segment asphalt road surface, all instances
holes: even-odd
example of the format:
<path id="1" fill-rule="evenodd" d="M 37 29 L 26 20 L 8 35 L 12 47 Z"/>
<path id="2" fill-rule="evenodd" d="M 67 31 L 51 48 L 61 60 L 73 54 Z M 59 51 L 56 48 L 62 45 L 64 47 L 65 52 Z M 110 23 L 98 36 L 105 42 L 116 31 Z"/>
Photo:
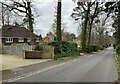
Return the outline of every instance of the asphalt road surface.
<path id="1" fill-rule="evenodd" d="M 86 55 L 75 60 L 73 60 L 59 66 L 54 67 L 40 72 L 36 72 L 36 74 L 26 77 L 13 81 L 14 82 L 114 82 L 115 79 L 117 79 L 117 70 L 115 65 L 115 61 L 113 53 L 113 49 L 111 46 L 110 48 L 103 50 L 105 51 L 100 51 L 97 53 L 89 55 Z"/>

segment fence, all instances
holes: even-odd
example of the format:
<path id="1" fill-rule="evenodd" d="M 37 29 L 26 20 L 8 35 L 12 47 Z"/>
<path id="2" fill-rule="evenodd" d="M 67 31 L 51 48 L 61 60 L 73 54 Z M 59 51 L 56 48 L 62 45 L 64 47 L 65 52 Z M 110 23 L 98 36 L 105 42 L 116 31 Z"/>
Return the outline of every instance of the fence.
<path id="1" fill-rule="evenodd" d="M 23 54 L 23 50 L 32 51 L 34 48 L 34 46 L 30 45 L 17 45 L 13 46 L 0 46 L 0 53 L 11 54 L 18 55 L 22 55 Z"/>

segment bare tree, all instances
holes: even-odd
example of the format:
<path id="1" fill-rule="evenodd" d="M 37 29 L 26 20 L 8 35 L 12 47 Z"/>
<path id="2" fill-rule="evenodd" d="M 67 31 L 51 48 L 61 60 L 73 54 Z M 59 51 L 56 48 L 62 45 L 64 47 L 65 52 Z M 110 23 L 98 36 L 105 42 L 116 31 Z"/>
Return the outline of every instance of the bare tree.
<path id="1" fill-rule="evenodd" d="M 27 0 L 23 0 L 19 1 L 11 0 L 11 1 L 10 5 L 8 2 L 8 4 L 3 2 L 0 2 L 2 5 L 9 9 L 9 11 L 11 11 L 15 13 L 16 13 L 17 10 L 19 13 L 23 13 L 26 17 L 26 22 L 28 22 L 28 28 L 31 32 L 31 35 L 30 36 L 32 40 L 32 44 L 33 42 L 33 35 L 32 37 L 33 29 L 33 19 L 34 21 L 32 12 L 31 7 L 31 2 Z"/>

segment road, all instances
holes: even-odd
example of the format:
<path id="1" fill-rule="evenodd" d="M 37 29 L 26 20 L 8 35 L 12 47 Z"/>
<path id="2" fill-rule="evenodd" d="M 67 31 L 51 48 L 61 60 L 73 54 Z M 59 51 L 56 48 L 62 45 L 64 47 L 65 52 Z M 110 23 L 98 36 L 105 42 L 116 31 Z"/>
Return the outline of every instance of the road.
<path id="1" fill-rule="evenodd" d="M 36 74 L 32 75 L 19 79 L 12 81 L 15 82 L 113 82 L 116 78 L 117 80 L 117 70 L 115 65 L 115 61 L 113 53 L 113 49 L 111 46 L 110 48 L 103 50 L 105 51 L 100 51 L 97 53 L 89 55 L 86 55 L 82 57 L 79 57 L 78 59 L 70 61 L 62 65 L 51 68 L 40 72 L 36 72 Z"/>

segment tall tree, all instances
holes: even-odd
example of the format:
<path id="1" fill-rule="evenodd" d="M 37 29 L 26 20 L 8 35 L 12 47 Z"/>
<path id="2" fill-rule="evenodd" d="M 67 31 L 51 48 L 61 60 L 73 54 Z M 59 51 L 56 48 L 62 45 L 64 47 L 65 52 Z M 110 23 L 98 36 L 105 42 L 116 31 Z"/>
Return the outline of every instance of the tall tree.
<path id="1" fill-rule="evenodd" d="M 77 4 L 78 6 L 72 10 L 76 12 L 71 14 L 73 15 L 71 15 L 74 19 L 75 17 L 75 21 L 76 20 L 82 19 L 79 21 L 83 20 L 82 25 L 83 23 L 82 27 L 81 38 L 81 45 L 82 49 L 84 49 L 87 43 L 87 35 L 88 37 L 87 33 L 89 33 L 89 38 L 92 38 L 91 37 L 91 32 L 93 21 L 96 16 L 98 6 L 98 2 L 94 3 L 96 2 L 82 2 L 79 0 L 78 0 Z M 94 12 L 92 16 L 91 14 L 91 7 L 94 5 L 96 5 L 95 11 Z M 88 24 L 92 25 L 89 27 L 89 32 L 87 32 L 88 28 Z M 90 39 L 89 40 L 88 44 L 89 42 L 90 44 Z M 81 17 L 83 18 L 80 18 Z"/>
<path id="2" fill-rule="evenodd" d="M 53 35 L 56 37 L 57 35 L 56 36 L 57 31 L 56 33 L 57 25 L 57 5 L 55 5 L 55 12 L 54 17 L 54 21 L 52 25 L 52 29 L 51 27 Z M 61 33 L 63 33 L 66 26 L 65 22 L 64 24 L 61 17 Z"/>
<path id="3" fill-rule="evenodd" d="M 105 6 L 106 8 L 106 10 L 105 11 L 110 14 L 111 12 L 113 15 L 113 12 L 116 17 L 117 15 L 116 19 L 114 19 L 113 27 L 117 28 L 116 29 L 116 34 L 115 32 L 116 36 L 115 34 L 116 38 L 116 44 L 120 44 L 120 21 L 119 23 L 120 19 L 120 1 L 115 1 L 117 2 L 106 2 Z M 115 24 L 116 24 L 116 25 L 115 26 Z"/>
<path id="4" fill-rule="evenodd" d="M 59 41 L 63 40 L 62 39 L 61 26 L 61 7 L 62 5 L 61 0 L 58 0 L 57 9 L 57 23 L 56 36 L 57 34 L 56 39 Z"/>
<path id="5" fill-rule="evenodd" d="M 100 10 L 98 8 L 99 2 L 96 2 L 95 5 L 94 13 L 92 15 L 90 12 L 90 16 L 89 25 L 90 26 L 89 29 L 88 41 L 88 45 L 90 45 L 91 41 L 91 32 L 94 19 L 98 14 Z"/>

